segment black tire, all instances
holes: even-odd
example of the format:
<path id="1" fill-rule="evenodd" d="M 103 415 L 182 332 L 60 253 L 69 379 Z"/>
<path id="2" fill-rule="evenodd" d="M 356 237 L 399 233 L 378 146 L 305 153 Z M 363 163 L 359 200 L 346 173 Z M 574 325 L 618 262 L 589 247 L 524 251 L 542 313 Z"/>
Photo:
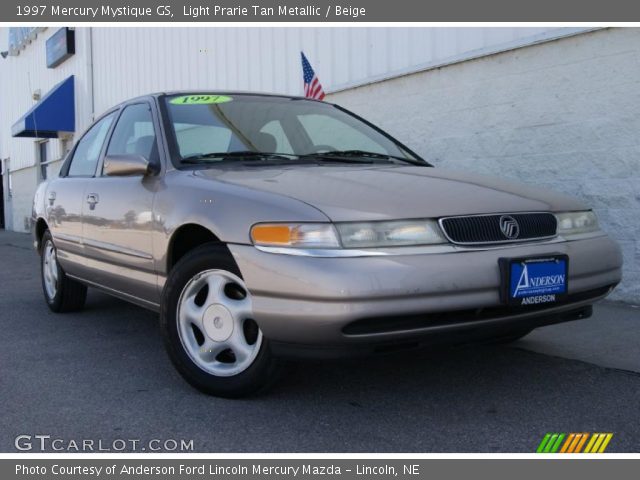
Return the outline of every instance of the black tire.
<path id="1" fill-rule="evenodd" d="M 265 390 L 275 382 L 281 372 L 281 362 L 272 355 L 268 341 L 264 336 L 259 352 L 249 367 L 234 376 L 215 376 L 200 368 L 191 358 L 182 344 L 178 330 L 178 305 L 183 289 L 192 278 L 204 271 L 213 269 L 224 270 L 242 278 L 238 268 L 225 245 L 217 243 L 208 243 L 197 248 L 185 255 L 171 270 L 163 291 L 160 318 L 160 325 L 164 343 L 172 363 L 184 379 L 195 388 L 206 394 L 229 398 L 237 398 L 250 395 Z"/>
<path id="2" fill-rule="evenodd" d="M 40 248 L 41 258 L 41 280 L 44 296 L 48 306 L 53 312 L 58 313 L 71 312 L 81 310 L 84 306 L 86 301 L 87 291 L 87 286 L 68 277 L 57 261 L 55 267 L 58 274 L 58 279 L 54 295 L 50 296 L 45 285 L 45 251 L 49 243 L 55 251 L 55 246 L 50 232 L 48 229 L 43 235 Z"/>
<path id="3" fill-rule="evenodd" d="M 491 339 L 489 343 L 496 344 L 509 344 L 521 339 L 531 333 L 534 329 L 527 329 L 518 331 L 502 336 Z"/>

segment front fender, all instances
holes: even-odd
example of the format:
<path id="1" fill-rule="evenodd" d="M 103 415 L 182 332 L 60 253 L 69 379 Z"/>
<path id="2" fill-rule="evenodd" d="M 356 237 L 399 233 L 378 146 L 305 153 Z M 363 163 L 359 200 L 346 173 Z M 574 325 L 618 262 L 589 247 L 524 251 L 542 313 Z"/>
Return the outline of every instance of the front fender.
<path id="1" fill-rule="evenodd" d="M 166 174 L 162 187 L 158 189 L 154 203 L 154 214 L 157 227 L 154 247 L 159 266 L 164 264 L 171 238 L 180 227 L 190 223 L 209 229 L 221 242 L 233 244 L 250 244 L 250 229 L 252 225 L 262 222 L 326 222 L 330 221 L 323 212 L 301 201 L 277 194 L 265 192 L 210 179 L 203 178 L 184 171 L 173 171 Z"/>

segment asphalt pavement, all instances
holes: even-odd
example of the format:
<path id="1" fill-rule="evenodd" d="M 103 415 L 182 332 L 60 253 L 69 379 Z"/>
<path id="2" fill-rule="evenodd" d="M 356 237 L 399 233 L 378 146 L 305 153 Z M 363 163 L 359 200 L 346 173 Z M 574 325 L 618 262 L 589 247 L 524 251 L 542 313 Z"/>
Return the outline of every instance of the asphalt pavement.
<path id="1" fill-rule="evenodd" d="M 193 440 L 193 451 L 212 452 L 533 452 L 546 432 L 613 432 L 607 452 L 640 452 L 640 308 L 602 302 L 591 319 L 542 328 L 510 346 L 479 345 L 347 361 L 303 362 L 291 365 L 286 376 L 268 393 L 251 399 L 227 400 L 204 396 L 187 385 L 173 369 L 163 349 L 155 314 L 92 290 L 84 312 L 56 315 L 49 311 L 42 297 L 36 256 L 28 235 L 0 231 L 0 452 L 16 452 L 15 439 L 17 435 L 46 435 L 63 440 L 56 445 L 73 452 L 72 443 L 90 439 L 104 448 L 121 447 L 121 440 L 138 440 L 138 452 L 152 440 Z"/>

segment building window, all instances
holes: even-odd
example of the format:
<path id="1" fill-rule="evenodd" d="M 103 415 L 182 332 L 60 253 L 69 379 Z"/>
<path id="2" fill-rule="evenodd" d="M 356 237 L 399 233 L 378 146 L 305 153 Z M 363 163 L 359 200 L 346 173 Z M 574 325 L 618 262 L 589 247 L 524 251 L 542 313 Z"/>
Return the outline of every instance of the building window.
<path id="1" fill-rule="evenodd" d="M 47 179 L 47 172 L 48 152 L 48 139 L 43 141 L 37 142 L 37 151 L 38 163 L 40 171 L 40 180 L 43 181 Z"/>
<path id="2" fill-rule="evenodd" d="M 59 140 L 60 150 L 60 159 L 64 159 L 71 149 L 73 142 L 73 136 L 71 135 L 63 135 L 65 136 L 60 136 Z"/>

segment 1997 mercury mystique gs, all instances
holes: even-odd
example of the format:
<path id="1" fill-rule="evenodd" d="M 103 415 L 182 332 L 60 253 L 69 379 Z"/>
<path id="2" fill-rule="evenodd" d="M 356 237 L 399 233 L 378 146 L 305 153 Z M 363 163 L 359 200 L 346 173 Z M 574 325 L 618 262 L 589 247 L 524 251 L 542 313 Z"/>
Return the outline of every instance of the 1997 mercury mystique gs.
<path id="1" fill-rule="evenodd" d="M 84 305 L 88 285 L 160 313 L 161 329 L 170 358 L 185 379 L 200 390 L 220 396 L 240 396 L 267 386 L 279 371 L 280 358 L 288 356 L 329 356 L 390 351 L 442 342 L 463 342 L 472 339 L 516 340 L 538 326 L 589 317 L 592 303 L 606 296 L 621 279 L 621 255 L 618 246 L 599 229 L 595 214 L 579 201 L 557 194 L 499 180 L 434 168 L 393 137 L 337 105 L 301 98 L 241 93 L 161 93 L 133 99 L 106 112 L 81 137 L 65 161 L 59 177 L 39 185 L 33 205 L 34 240 L 41 255 L 42 284 L 46 301 L 54 312 L 77 310 Z"/>

